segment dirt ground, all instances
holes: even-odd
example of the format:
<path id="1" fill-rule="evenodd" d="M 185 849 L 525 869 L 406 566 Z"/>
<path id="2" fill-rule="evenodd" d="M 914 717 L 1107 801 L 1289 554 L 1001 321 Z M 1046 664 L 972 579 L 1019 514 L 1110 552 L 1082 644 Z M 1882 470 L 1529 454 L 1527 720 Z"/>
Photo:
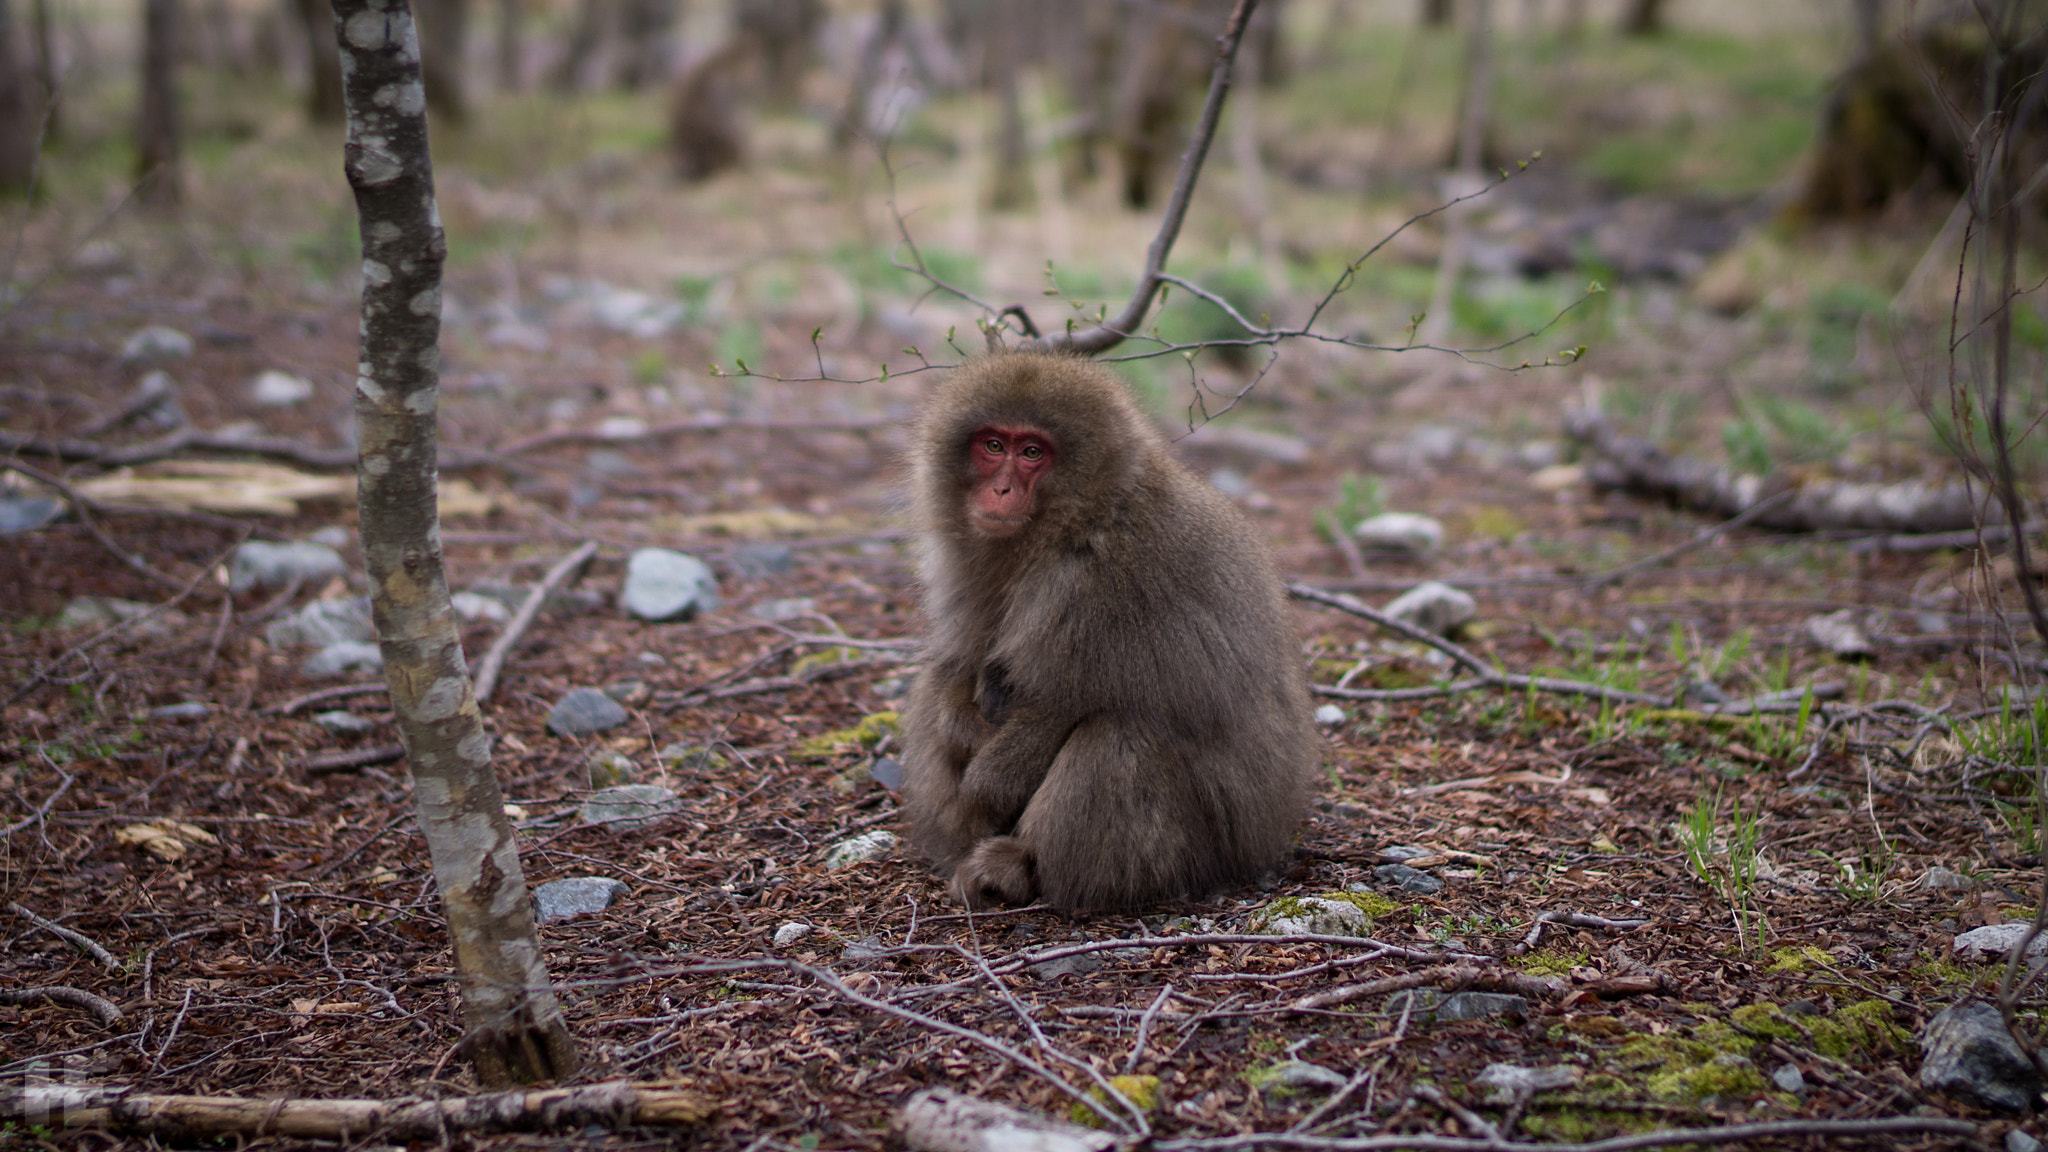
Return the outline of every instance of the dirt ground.
<path id="1" fill-rule="evenodd" d="M 602 547 L 578 589 L 601 593 L 544 615 L 517 649 L 488 715 L 530 882 L 599 875 L 629 888 L 609 909 L 539 930 L 590 1080 L 618 1077 L 695 1092 L 711 1115 L 686 1129 L 455 1135 L 459 1145 L 881 1148 L 891 1110 L 916 1088 L 935 1085 L 1064 1117 L 1075 1103 L 1023 1058 L 1088 1091 L 1083 1065 L 1141 1098 L 1160 1141 L 1303 1129 L 1308 1136 L 1485 1135 L 1465 1108 L 1518 1139 L 1583 1142 L 1659 1128 L 1921 1116 L 1976 1120 L 1982 1145 L 2042 1125 L 1920 1089 L 1918 1035 L 1936 1010 L 1995 987 L 1999 970 L 1952 956 L 1958 931 L 2029 914 L 2039 897 L 2038 842 L 2026 805 L 2030 707 L 2003 703 L 2037 649 L 1992 610 L 2014 587 L 1976 552 L 1737 529 L 1667 561 L 1605 580 L 1713 525 L 1563 473 L 1562 408 L 1603 399 L 1642 427 L 1711 428 L 1736 377 L 1752 388 L 1800 371 L 1768 322 L 1700 309 L 1666 280 L 1618 283 L 1591 364 L 1515 374 L 1428 354 L 1364 355 L 1297 344 L 1233 418 L 1181 445 L 1265 529 L 1287 578 L 1381 603 L 1425 578 L 1456 584 L 1479 602 L 1461 642 L 1499 667 L 1673 698 L 1704 679 L 1731 698 L 1794 689 L 1792 709 L 1745 717 L 1504 690 L 1407 701 L 1333 701 L 1322 782 L 1288 868 L 1254 887 L 1133 916 L 1073 918 L 1036 908 L 965 917 L 906 846 L 834 871 L 825 851 L 857 834 L 898 828 L 897 797 L 868 772 L 890 749 L 851 732 L 898 702 L 913 651 L 832 644 L 917 637 L 916 585 L 900 507 L 902 429 L 926 376 L 903 370 L 974 330 L 966 308 L 894 298 L 819 253 L 889 251 L 894 226 L 875 167 L 853 180 L 762 166 L 679 196 L 653 162 L 539 188 L 494 186 L 450 165 L 441 190 L 459 256 L 451 267 L 442 449 L 465 500 L 443 527 L 452 587 L 529 583 L 583 539 Z M 397 740 L 381 692 L 329 696 L 264 629 L 305 602 L 361 592 L 360 568 L 328 584 L 228 594 L 215 573 L 236 543 L 354 526 L 345 500 L 312 497 L 294 515 L 114 510 L 0 539 L 0 894 L 111 952 L 115 968 L 17 914 L 0 919 L 0 991 L 64 985 L 113 1002 L 117 1021 L 47 999 L 0 1005 L 0 1074 L 9 1083 L 122 1083 L 155 1093 L 387 1099 L 475 1092 L 460 1055 L 451 962 L 402 760 L 332 765 Z M 23 260 L 51 274 L 0 323 L 0 401 L 10 435 L 139 446 L 167 429 L 115 420 L 150 370 L 170 371 L 186 426 L 216 430 L 254 419 L 273 462 L 323 476 L 316 454 L 345 451 L 356 324 L 348 274 L 236 260 L 223 240 L 289 209 L 266 201 L 236 221 L 213 170 L 182 226 L 123 221 L 92 249 L 76 216 L 30 225 Z M 1443 681 L 1442 661 L 1353 617 L 1298 601 L 1292 609 L 1316 683 L 1391 690 Z M 718 572 L 723 605 L 688 623 L 637 623 L 612 605 L 630 549 L 690 551 Z M 1317 525 L 1369 476 L 1376 506 L 1438 517 L 1448 540 L 1426 558 L 1368 555 L 1357 572 Z M 982 251 L 996 289 L 1032 290 L 1050 224 L 937 209 L 914 225 L 955 250 Z M 604 320 L 616 287 L 704 278 L 682 321 L 639 336 Z M 601 738 L 558 738 L 544 722 L 566 690 L 614 685 L 633 722 Z M 682 806 L 635 829 L 582 823 L 579 804 L 617 781 L 667 786 Z M 1267 919 L 1333 893 L 1370 920 L 1354 941 L 1256 935 Z M 1073 251 L 1137 251 L 1149 221 L 1079 210 L 1058 238 Z M 573 210 L 574 238 L 545 232 L 508 258 L 460 256 L 461 236 Z M 1569 1085 L 1497 1105 L 1474 1083 L 1490 1064 L 1570 1068 Z M 1873 635 L 1873 659 L 1842 664 L 1809 638 L 1808 618 L 1847 610 Z M 58 622 L 81 595 L 172 606 L 110 634 Z M 1742 1146 L 1952 1146 L 1931 1133 L 1851 1137 L 1790 1129 Z M 0 1146 L 142 1148 L 147 1138 L 11 1125 Z M 315 383 L 307 403 L 253 410 L 247 381 L 282 365 Z M 123 341 L 152 322 L 194 337 L 186 359 L 124 359 Z M 1475 1019 L 1444 1019 L 1414 988 L 1517 995 Z M 1880 477 L 1947 474 L 1887 440 L 1857 465 Z M 1339 249 L 1375 235 L 1385 220 L 1355 211 L 1318 238 Z M 131 831 L 161 819 L 194 829 L 172 858 Z M 26 450 L 11 459 L 80 482 L 103 469 Z M 337 736 L 310 717 L 338 706 L 370 720 L 368 732 Z M 1141 378 L 1184 422 L 1186 374 Z M 1246 370 L 1205 361 L 1198 375 L 1226 395 Z M 1382 869 L 1401 861 L 1438 884 L 1418 893 Z M 800 598 L 803 614 L 771 623 L 754 608 Z M 465 627 L 472 662 L 494 636 L 483 622 Z M 761 564 L 764 543 L 788 547 L 786 570 Z M 935 191 L 910 167 L 899 199 Z"/>

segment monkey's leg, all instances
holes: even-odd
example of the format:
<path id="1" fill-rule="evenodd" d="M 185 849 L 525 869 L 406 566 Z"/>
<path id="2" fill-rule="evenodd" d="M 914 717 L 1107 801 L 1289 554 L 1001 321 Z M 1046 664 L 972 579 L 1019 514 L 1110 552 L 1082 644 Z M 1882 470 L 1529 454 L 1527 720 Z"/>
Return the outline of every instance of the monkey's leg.
<path id="1" fill-rule="evenodd" d="M 979 745 L 989 737 L 990 730 L 974 706 L 974 673 L 934 667 L 921 674 L 906 703 L 903 726 L 906 806 L 914 836 L 922 851 L 947 873 L 971 850 L 975 841 L 989 834 L 970 799 L 962 793 L 962 778 Z"/>
<path id="2" fill-rule="evenodd" d="M 1108 717 L 1095 717 L 1073 730 L 1009 838 L 1015 847 L 986 840 L 961 868 L 987 858 L 983 884 L 998 889 L 1021 869 L 1028 869 L 1036 895 L 1065 909 L 1130 908 L 1204 888 L 1217 869 L 1217 829 L 1204 804 L 1210 798 L 1197 757 L 1163 745 L 1155 737 Z"/>

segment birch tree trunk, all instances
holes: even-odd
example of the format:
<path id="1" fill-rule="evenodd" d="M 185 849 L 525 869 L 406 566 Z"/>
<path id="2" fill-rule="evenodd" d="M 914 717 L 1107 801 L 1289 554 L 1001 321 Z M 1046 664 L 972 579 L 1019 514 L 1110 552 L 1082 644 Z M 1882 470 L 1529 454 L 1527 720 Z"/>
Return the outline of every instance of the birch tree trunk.
<path id="1" fill-rule="evenodd" d="M 496 1088 L 566 1077 L 579 1061 L 541 961 L 526 885 L 450 608 L 437 519 L 436 428 L 441 281 L 446 244 L 434 195 L 418 35 L 406 0 L 334 0 L 347 118 L 345 168 L 357 202 L 363 246 L 362 335 L 357 386 L 360 534 L 393 709 L 410 764 L 419 822 L 428 844 L 461 984 L 467 1053 L 484 1085 Z"/>

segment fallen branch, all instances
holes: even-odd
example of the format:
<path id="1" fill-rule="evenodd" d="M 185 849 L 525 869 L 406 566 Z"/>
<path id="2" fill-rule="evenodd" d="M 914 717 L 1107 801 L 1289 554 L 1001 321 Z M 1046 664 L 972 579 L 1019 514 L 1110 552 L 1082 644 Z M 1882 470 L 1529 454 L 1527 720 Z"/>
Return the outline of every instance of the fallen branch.
<path id="1" fill-rule="evenodd" d="M 1538 945 L 1546 925 L 1553 924 L 1596 929 L 1612 934 L 1635 930 L 1651 922 L 1646 919 L 1615 920 L 1590 914 L 1561 910 L 1549 910 L 1537 916 L 1525 938 L 1513 951 L 1517 955 L 1525 953 Z"/>
<path id="2" fill-rule="evenodd" d="M 499 634 L 479 664 L 474 679 L 474 697 L 478 705 L 486 703 L 493 693 L 505 663 L 513 649 L 537 617 L 548 596 L 579 576 L 598 551 L 598 542 L 587 540 L 553 566 L 530 592 L 512 619 Z"/>
<path id="3" fill-rule="evenodd" d="M 1418 1134 L 1402 1134 L 1372 1137 L 1324 1137 L 1290 1133 L 1253 1133 L 1222 1137 L 1157 1140 L 1149 1146 L 1156 1152 L 1233 1152 L 1238 1149 L 1290 1149 L 1313 1152 L 1525 1152 L 1538 1147 L 1544 1152 L 1621 1152 L 1686 1144 L 1719 1145 L 1812 1137 L 1852 1139 L 1915 1134 L 1939 1135 L 1974 1142 L 1979 1129 L 1972 1121 L 1937 1117 L 1900 1116 L 1857 1120 L 1800 1120 L 1731 1125 L 1718 1128 L 1678 1128 L 1628 1135 L 1592 1142 L 1539 1144 Z"/>
<path id="4" fill-rule="evenodd" d="M 0 459 L 0 468 L 16 472 L 35 483 L 45 486 L 59 493 L 71 507 L 83 527 L 108 551 L 130 568 L 150 579 L 169 588 L 180 589 L 185 583 L 163 572 L 119 546 L 99 523 L 94 514 L 101 506 L 62 479 L 16 461 Z"/>
<path id="5" fill-rule="evenodd" d="M 86 1010 L 94 1015 L 104 1025 L 112 1026 L 123 1018 L 122 1010 L 111 1002 L 90 992 L 66 986 L 47 986 L 41 987 L 0 989 L 0 1003 L 28 1005 L 44 998 Z"/>
<path id="6" fill-rule="evenodd" d="M 405 749 L 402 744 L 387 744 L 364 749 L 321 754 L 307 758 L 299 763 L 298 768 L 313 776 L 335 774 L 371 766 L 394 762 L 405 757 Z"/>
<path id="7" fill-rule="evenodd" d="M 280 705 L 258 711 L 255 715 L 290 715 L 304 708 L 323 703 L 365 695 L 388 693 L 388 685 L 380 683 L 371 683 L 347 685 L 318 690 L 292 699 Z"/>
<path id="8" fill-rule="evenodd" d="M 1793 494 L 1787 490 L 1760 500 L 1733 518 L 1698 533 L 1690 540 L 1604 574 L 1589 578 L 1583 584 L 1588 591 L 1619 583 L 1632 575 L 1661 565 L 1706 545 L 1730 531 L 1754 522 L 1761 516 L 1788 502 Z"/>
<path id="9" fill-rule="evenodd" d="M 1295 1000 L 1288 1007 L 1296 1012 L 1320 1010 L 1368 997 L 1431 986 L 1450 991 L 1477 989 L 1505 992 L 1547 1000 L 1558 1000 L 1570 991 L 1569 985 L 1561 979 L 1536 976 L 1512 970 L 1489 971 L 1473 965 L 1443 965 L 1391 977 L 1344 985 Z"/>
<path id="10" fill-rule="evenodd" d="M 1777 489 L 1780 502 L 1759 511 L 1752 523 L 1781 531 L 1868 530 L 1896 533 L 1958 532 L 1976 527 L 1978 509 L 1968 490 L 1960 484 L 1933 485 L 1913 482 L 1886 485 L 1815 479 L 1794 483 L 1785 479 L 1741 474 L 1726 466 L 1668 454 L 1646 439 L 1619 434 L 1596 411 L 1576 410 L 1566 417 L 1565 434 L 1587 450 L 1586 477 L 1595 488 L 1617 489 L 1668 501 L 1690 510 L 1732 518 L 1756 509 L 1769 489 Z M 1996 509 L 1985 509 L 1986 517 L 1997 517 Z"/>
<path id="11" fill-rule="evenodd" d="M 122 964 L 110 952 L 87 936 L 45 918 L 18 903 L 9 903 L 7 907 L 9 911 L 42 929 L 73 944 L 110 969 L 119 970 Z"/>
<path id="12" fill-rule="evenodd" d="M 0 1117 L 61 1128 L 103 1128 L 119 1134 L 193 1138 L 277 1136 L 358 1143 L 372 1136 L 383 1142 L 442 1141 L 448 1131 L 574 1131 L 596 1124 L 606 1127 L 691 1125 L 701 1122 L 714 1113 L 716 1104 L 697 1094 L 676 1089 L 639 1088 L 624 1080 L 586 1086 L 511 1092 L 433 1100 L 309 1099 L 257 1099 L 217 1096 L 150 1095 L 127 1088 L 56 1085 L 0 1088 Z"/>

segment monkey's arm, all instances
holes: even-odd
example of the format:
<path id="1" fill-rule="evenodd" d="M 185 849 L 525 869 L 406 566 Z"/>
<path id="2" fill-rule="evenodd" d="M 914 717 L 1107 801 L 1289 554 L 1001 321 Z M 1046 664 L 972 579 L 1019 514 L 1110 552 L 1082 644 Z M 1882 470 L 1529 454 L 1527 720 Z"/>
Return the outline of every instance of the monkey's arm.
<path id="1" fill-rule="evenodd" d="M 974 839 L 1009 831 L 1021 815 L 1045 779 L 1058 752 L 1074 728 L 1074 722 L 1050 715 L 1040 708 L 1027 704 L 1012 704 L 1006 711 L 1001 725 L 974 753 L 961 780 L 961 793 L 975 819 Z"/>

